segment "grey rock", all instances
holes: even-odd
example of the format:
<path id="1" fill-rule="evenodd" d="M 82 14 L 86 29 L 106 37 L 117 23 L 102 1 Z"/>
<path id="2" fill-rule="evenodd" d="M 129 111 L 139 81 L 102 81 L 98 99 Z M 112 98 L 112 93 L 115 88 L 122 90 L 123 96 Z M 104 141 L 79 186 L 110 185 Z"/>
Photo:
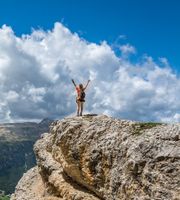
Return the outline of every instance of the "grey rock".
<path id="1" fill-rule="evenodd" d="M 50 134 L 46 134 L 39 140 L 35 144 L 34 149 L 37 159 L 38 171 L 36 171 L 37 176 L 41 177 L 43 185 L 43 193 L 39 196 L 43 200 L 47 198 L 54 198 L 67 200 L 72 199 L 77 200 L 81 199 L 90 200 L 102 199 L 107 200 L 174 200 L 180 200 L 180 194 L 180 124 L 141 123 L 111 118 L 104 115 L 94 116 L 89 115 L 81 117 L 68 117 L 60 121 L 56 121 L 51 125 Z M 32 181 L 32 176 L 25 175 L 19 183 L 11 200 L 18 200 L 18 196 L 26 195 L 27 191 L 23 190 L 19 190 L 22 186 L 26 188 L 26 180 Z M 26 200 L 35 199 L 32 195 L 35 193 L 33 189 L 27 193 L 32 193 L 31 198 L 27 197 Z M 37 181 L 34 181 L 35 186 Z"/>

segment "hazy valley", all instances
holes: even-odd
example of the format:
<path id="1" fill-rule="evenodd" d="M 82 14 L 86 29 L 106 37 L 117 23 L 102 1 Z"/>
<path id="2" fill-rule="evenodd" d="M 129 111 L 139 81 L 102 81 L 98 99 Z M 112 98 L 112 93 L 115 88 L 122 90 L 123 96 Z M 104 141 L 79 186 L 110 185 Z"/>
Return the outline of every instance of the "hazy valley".
<path id="1" fill-rule="evenodd" d="M 48 119 L 44 119 L 39 123 L 32 122 L 18 123 L 10 123 L 0 124 L 0 150 L 1 148 L 0 155 L 0 190 L 5 191 L 6 195 L 13 192 L 18 181 L 25 172 L 36 164 L 36 162 L 33 150 L 33 146 L 35 142 L 40 136 L 43 132 L 48 132 L 49 128 L 49 125 L 52 121 Z"/>

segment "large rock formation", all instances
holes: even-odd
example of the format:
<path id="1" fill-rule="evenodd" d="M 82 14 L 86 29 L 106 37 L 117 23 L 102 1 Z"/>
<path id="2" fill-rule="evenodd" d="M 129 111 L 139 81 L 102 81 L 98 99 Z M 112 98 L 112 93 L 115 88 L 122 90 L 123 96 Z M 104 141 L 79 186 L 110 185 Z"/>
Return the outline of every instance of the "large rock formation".
<path id="1" fill-rule="evenodd" d="M 132 200 L 180 200 L 180 124 L 174 124 L 143 123 L 114 119 L 103 115 L 99 116 L 89 116 L 80 117 L 70 117 L 53 123 L 49 134 L 44 134 L 43 138 L 36 142 L 34 149 L 36 155 L 38 167 L 32 169 L 26 173 L 17 185 L 15 194 L 11 196 L 11 200 L 57 200 L 61 199 L 66 200 Z"/>

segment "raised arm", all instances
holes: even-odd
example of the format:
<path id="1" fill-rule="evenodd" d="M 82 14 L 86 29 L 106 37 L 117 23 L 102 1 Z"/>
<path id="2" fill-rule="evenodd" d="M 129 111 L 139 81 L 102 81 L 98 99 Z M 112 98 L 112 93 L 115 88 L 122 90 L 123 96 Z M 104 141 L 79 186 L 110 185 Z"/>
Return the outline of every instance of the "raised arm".
<path id="1" fill-rule="evenodd" d="M 84 91 L 86 89 L 89 84 L 90 80 L 89 79 L 85 87 L 84 86 Z"/>
<path id="2" fill-rule="evenodd" d="M 72 78 L 72 82 L 75 87 L 76 87 L 76 85 L 73 79 Z"/>

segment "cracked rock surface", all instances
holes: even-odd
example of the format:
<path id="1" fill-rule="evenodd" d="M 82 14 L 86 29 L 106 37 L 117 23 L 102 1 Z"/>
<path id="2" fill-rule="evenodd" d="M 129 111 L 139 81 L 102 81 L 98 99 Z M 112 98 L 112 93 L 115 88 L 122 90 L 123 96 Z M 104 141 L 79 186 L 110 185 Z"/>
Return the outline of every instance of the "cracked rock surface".
<path id="1" fill-rule="evenodd" d="M 14 193 L 10 200 L 83 200 L 174 200 L 180 200 L 180 124 L 141 123 L 137 122 L 115 119 L 104 115 L 94 116 L 88 115 L 81 117 L 68 117 L 62 120 L 57 121 L 52 124 L 49 133 L 44 134 L 42 138 L 36 142 L 34 149 L 37 161 L 37 166 L 26 173 L 19 182 Z"/>

